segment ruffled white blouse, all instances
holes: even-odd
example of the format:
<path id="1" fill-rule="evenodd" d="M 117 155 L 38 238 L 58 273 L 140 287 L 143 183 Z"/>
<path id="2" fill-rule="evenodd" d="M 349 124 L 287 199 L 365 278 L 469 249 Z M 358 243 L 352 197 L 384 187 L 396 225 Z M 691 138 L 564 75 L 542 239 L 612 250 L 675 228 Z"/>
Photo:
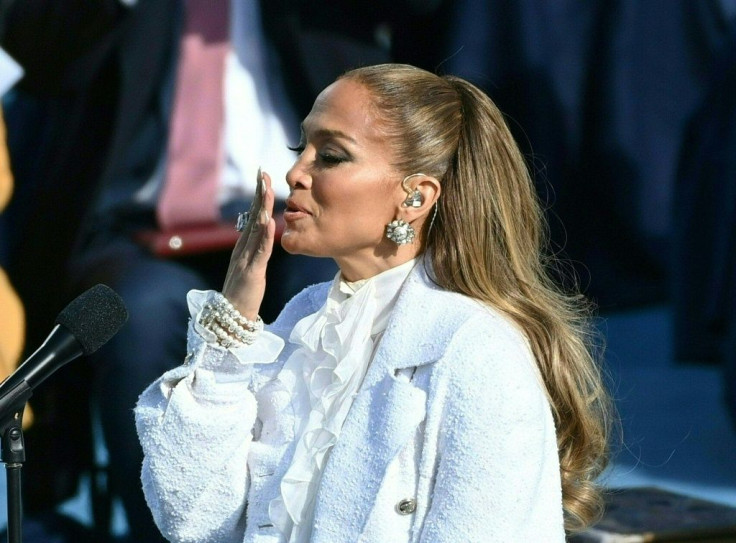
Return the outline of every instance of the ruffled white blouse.
<path id="1" fill-rule="evenodd" d="M 310 538 L 315 499 L 322 472 L 330 451 L 339 437 L 343 424 L 365 374 L 379 339 L 385 329 L 392 308 L 402 284 L 415 264 L 415 259 L 365 280 L 351 283 L 342 280 L 340 272 L 336 276 L 325 304 L 320 310 L 298 322 L 290 335 L 289 341 L 299 346 L 288 359 L 278 377 L 290 393 L 292 407 L 299 422 L 296 448 L 290 465 L 281 481 L 279 496 L 270 502 L 269 516 L 274 524 L 288 539 L 289 543 L 307 542 Z"/>

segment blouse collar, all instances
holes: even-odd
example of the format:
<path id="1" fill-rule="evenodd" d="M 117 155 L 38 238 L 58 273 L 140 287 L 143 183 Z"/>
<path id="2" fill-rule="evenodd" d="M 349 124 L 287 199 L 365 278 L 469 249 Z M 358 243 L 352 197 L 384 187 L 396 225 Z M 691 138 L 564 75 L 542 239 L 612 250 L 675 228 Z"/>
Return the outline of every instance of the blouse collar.
<path id="1" fill-rule="evenodd" d="M 420 258 L 414 258 L 398 266 L 388 269 L 372 277 L 352 282 L 345 281 L 340 271 L 336 276 L 328 296 L 328 304 L 342 304 L 347 300 L 354 297 L 361 298 L 361 294 L 371 296 L 378 310 L 374 317 L 371 334 L 374 335 L 381 332 L 385 329 L 391 311 L 402 285 Z"/>

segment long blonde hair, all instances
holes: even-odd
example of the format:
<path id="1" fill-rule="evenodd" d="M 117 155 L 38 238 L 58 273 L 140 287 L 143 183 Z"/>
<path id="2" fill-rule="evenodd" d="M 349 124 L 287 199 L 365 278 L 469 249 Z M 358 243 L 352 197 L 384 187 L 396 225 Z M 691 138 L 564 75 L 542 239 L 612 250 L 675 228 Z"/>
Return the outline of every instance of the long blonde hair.
<path id="1" fill-rule="evenodd" d="M 529 340 L 546 387 L 556 425 L 566 530 L 580 530 L 595 520 L 602 512 L 601 492 L 594 481 L 607 464 L 609 423 L 613 411 L 596 359 L 588 306 L 581 294 L 564 292 L 550 277 L 558 263 L 546 250 L 546 234 L 543 212 L 525 162 L 499 110 L 487 95 L 465 80 L 451 76 L 439 76 L 408 65 L 386 64 L 355 69 L 342 76 L 365 86 L 372 95 L 375 112 L 395 150 L 395 167 L 402 173 L 422 172 L 437 178 L 443 186 L 434 226 L 422 236 L 434 270 L 434 280 L 444 288 L 471 296 L 501 310 L 521 326 Z"/>

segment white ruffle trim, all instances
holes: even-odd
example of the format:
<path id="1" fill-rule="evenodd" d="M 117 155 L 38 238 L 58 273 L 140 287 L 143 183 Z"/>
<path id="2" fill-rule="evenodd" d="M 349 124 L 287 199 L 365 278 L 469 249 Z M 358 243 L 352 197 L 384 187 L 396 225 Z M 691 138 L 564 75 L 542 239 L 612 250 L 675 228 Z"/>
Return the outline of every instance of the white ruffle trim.
<path id="1" fill-rule="evenodd" d="M 280 483 L 280 495 L 269 503 L 269 517 L 274 524 L 288 539 L 289 543 L 309 542 L 317 490 L 329 452 L 338 440 L 343 424 L 364 377 L 374 349 L 373 337 L 384 330 L 393 301 L 415 262 L 411 261 L 358 285 L 342 283 L 338 274 L 325 304 L 319 311 L 300 320 L 291 332 L 289 342 L 299 345 L 286 362 L 278 378 L 290 392 L 297 420 L 303 421 L 296 435 L 301 436 L 297 442 L 292 461 Z"/>

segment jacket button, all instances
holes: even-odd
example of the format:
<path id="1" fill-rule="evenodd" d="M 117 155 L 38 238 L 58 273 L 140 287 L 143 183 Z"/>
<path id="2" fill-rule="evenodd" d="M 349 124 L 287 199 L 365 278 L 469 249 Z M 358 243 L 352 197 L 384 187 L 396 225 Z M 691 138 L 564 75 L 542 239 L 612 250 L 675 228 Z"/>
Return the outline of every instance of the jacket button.
<path id="1" fill-rule="evenodd" d="M 415 512 L 416 508 L 416 500 L 407 498 L 402 500 L 397 503 L 396 508 L 397 512 L 402 515 L 409 515 Z"/>

